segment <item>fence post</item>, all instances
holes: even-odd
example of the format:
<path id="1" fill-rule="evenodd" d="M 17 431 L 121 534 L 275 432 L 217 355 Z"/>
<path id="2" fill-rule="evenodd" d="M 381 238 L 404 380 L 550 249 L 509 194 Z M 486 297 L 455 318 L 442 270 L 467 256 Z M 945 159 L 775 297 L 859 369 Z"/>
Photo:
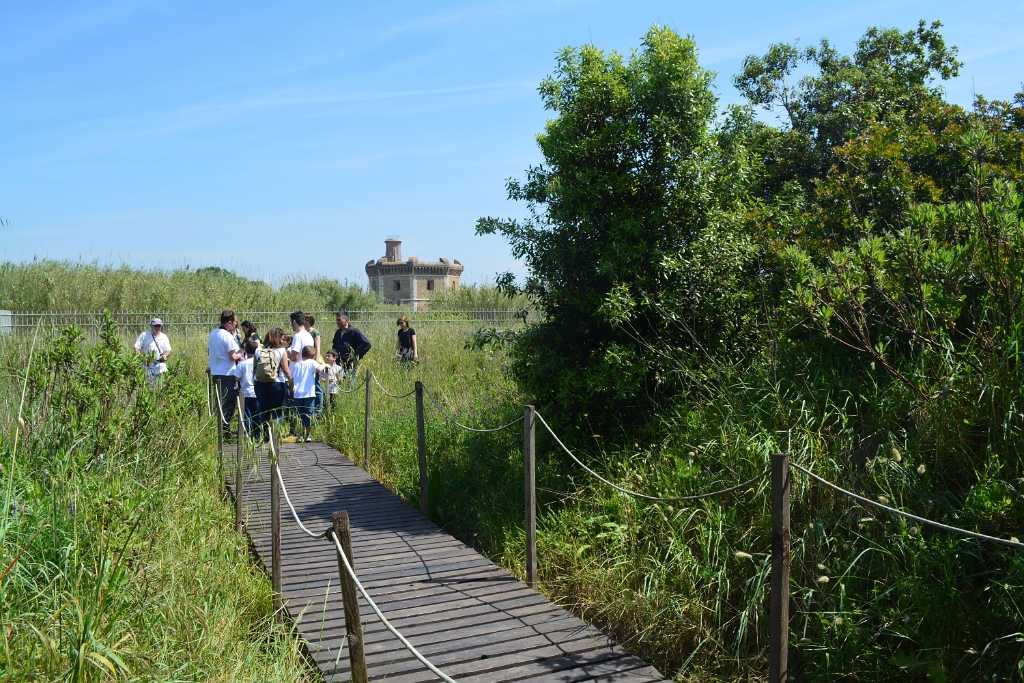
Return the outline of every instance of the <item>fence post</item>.
<path id="1" fill-rule="evenodd" d="M 536 498 L 535 475 L 535 408 L 531 405 L 524 406 L 523 439 L 524 482 L 525 516 L 526 542 L 526 571 L 527 583 L 531 588 L 536 584 L 537 564 L 536 531 Z"/>
<path id="2" fill-rule="evenodd" d="M 368 471 L 368 465 L 371 442 L 371 420 L 372 398 L 372 383 L 373 375 L 371 370 L 367 369 L 365 375 L 364 417 L 363 459 L 364 470 Z"/>
<path id="3" fill-rule="evenodd" d="M 282 608 L 281 586 L 281 528 L 280 505 L 280 476 L 278 471 L 279 457 L 279 442 L 277 434 L 273 432 L 274 447 L 271 458 L 271 514 L 272 560 L 271 572 L 273 595 L 273 607 L 276 614 Z"/>
<path id="4" fill-rule="evenodd" d="M 213 396 L 213 400 L 216 401 L 215 406 L 214 415 L 216 419 L 217 429 L 218 471 L 218 475 L 220 490 L 224 491 L 224 482 L 223 459 L 224 455 L 223 448 L 224 444 L 223 433 L 224 428 L 221 398 L 222 388 L 220 381 L 214 381 L 211 375 L 211 383 Z"/>
<path id="5" fill-rule="evenodd" d="M 424 411 L 424 388 L 421 381 L 415 381 L 416 414 L 417 438 L 419 477 L 419 503 L 420 511 L 425 515 L 429 515 L 428 494 L 428 479 Z"/>
<path id="6" fill-rule="evenodd" d="M 772 461 L 772 561 L 771 572 L 770 621 L 769 683 L 785 683 L 788 679 L 788 653 L 790 550 L 790 471 L 788 454 L 773 454 Z"/>
<path id="7" fill-rule="evenodd" d="M 339 555 L 338 560 L 339 579 L 341 584 L 351 672 L 350 673 L 352 683 L 367 683 L 368 679 L 364 651 L 364 640 L 355 582 L 353 578 L 345 569 L 343 560 Z M 332 513 L 332 529 L 354 571 L 355 562 L 352 556 L 349 518 L 346 511 Z"/>
<path id="8" fill-rule="evenodd" d="M 242 419 L 243 413 L 242 398 L 239 393 L 238 403 L 239 417 L 236 435 L 236 447 L 234 489 L 235 517 L 235 527 L 237 532 L 241 533 L 243 528 L 243 517 L 242 513 L 243 503 L 243 486 L 242 465 L 243 431 Z"/>

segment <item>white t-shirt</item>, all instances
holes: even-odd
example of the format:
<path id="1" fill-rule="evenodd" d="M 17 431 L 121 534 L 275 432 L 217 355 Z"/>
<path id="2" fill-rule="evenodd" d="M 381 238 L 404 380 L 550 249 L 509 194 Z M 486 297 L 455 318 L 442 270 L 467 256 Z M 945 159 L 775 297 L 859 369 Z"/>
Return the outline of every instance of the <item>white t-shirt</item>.
<path id="1" fill-rule="evenodd" d="M 293 382 L 293 396 L 297 399 L 310 398 L 315 396 L 315 388 L 319 366 L 316 360 L 312 359 L 301 360 L 290 364 L 291 373 Z"/>
<path id="2" fill-rule="evenodd" d="M 151 361 L 155 356 L 170 353 L 172 349 L 169 339 L 165 333 L 161 332 L 154 336 L 151 330 L 146 330 L 139 335 L 134 345 L 135 351 L 145 354 L 146 358 L 145 365 L 148 373 L 152 375 L 162 374 L 167 371 L 167 362 L 153 363 Z"/>
<path id="3" fill-rule="evenodd" d="M 278 348 L 272 350 L 274 354 L 276 354 L 278 358 L 278 370 L 276 382 L 281 383 L 286 383 L 289 377 L 285 374 L 283 365 L 284 361 L 287 357 L 287 348 Z M 289 371 L 291 371 L 292 364 L 289 362 Z"/>
<path id="4" fill-rule="evenodd" d="M 311 334 L 304 328 L 294 333 L 291 344 L 288 348 L 289 354 L 293 351 L 297 352 L 299 361 L 302 359 L 302 351 L 305 346 L 314 346 L 314 342 Z"/>
<path id="5" fill-rule="evenodd" d="M 334 364 L 336 365 L 325 365 L 322 372 L 328 383 L 328 393 L 333 394 L 339 393 L 339 378 L 344 374 L 344 368 L 340 365 Z"/>
<path id="6" fill-rule="evenodd" d="M 231 357 L 230 353 L 240 349 L 233 334 L 222 328 L 218 327 L 210 333 L 208 343 L 208 365 L 211 375 L 230 375 L 235 364 Z"/>
<path id="7" fill-rule="evenodd" d="M 254 369 L 253 367 L 254 359 L 250 357 L 241 361 L 234 366 L 229 374 L 235 377 L 239 380 L 239 388 L 241 395 L 245 398 L 256 398 L 254 383 Z"/>

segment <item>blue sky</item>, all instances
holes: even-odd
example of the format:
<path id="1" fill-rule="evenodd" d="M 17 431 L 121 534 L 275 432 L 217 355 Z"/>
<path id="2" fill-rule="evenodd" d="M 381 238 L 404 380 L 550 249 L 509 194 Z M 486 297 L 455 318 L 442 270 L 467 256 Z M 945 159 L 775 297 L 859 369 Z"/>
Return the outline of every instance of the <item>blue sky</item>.
<path id="1" fill-rule="evenodd" d="M 563 46 L 590 43 L 628 53 L 653 22 L 695 36 L 704 66 L 718 72 L 716 87 L 722 106 L 739 100 L 730 82 L 746 55 L 763 52 L 771 42 L 799 40 L 806 45 L 825 36 L 847 51 L 870 24 L 911 29 L 919 18 L 940 19 L 966 64 L 961 77 L 946 86 L 949 100 L 969 104 L 973 90 L 992 98 L 1010 98 L 1024 78 L 1024 2 L 734 2 L 730 3 L 545 1 L 490 2 L 413 2 L 203 3 L 115 0 L 40 2 L 6 0 L 0 4 L 0 79 L 5 93 L 0 111 L 0 204 L 0 260 L 23 261 L 38 257 L 162 267 L 219 265 L 277 282 L 291 275 L 326 275 L 365 284 L 364 263 L 383 254 L 383 238 L 391 233 L 403 237 L 406 255 L 459 258 L 470 281 L 487 281 L 499 270 L 521 271 L 501 238 L 473 236 L 476 217 L 520 213 L 505 197 L 505 180 L 540 160 L 534 140 L 546 120 L 535 86 L 552 69 L 555 52 Z"/>

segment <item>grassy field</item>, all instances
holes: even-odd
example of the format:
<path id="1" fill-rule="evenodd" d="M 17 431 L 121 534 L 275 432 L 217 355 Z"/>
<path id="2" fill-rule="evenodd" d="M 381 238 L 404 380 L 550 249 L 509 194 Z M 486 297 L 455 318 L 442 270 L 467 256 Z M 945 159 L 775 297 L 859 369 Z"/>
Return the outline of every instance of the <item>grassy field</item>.
<path id="1" fill-rule="evenodd" d="M 724 499 L 672 504 L 636 500 L 595 481 L 570 461 L 538 425 L 538 536 L 541 589 L 597 625 L 679 681 L 750 680 L 765 675 L 770 554 L 770 494 L 767 478 Z M 956 670 L 978 680 L 1000 680 L 1017 666 L 1021 635 L 1021 554 L 930 530 L 856 506 L 794 474 L 791 662 L 811 680 L 871 680 L 895 670 L 915 679 L 957 680 Z M 808 404 L 793 400 L 767 370 L 763 377 L 752 371 L 711 389 L 703 403 L 666 409 L 661 429 L 634 443 L 607 446 L 598 433 L 579 452 L 581 458 L 621 485 L 653 495 L 685 495 L 724 487 L 765 472 L 771 453 L 784 449 L 825 476 L 863 491 L 885 491 L 884 499 L 906 508 L 943 516 L 927 499 L 934 495 L 931 468 L 910 452 L 896 450 L 870 461 L 865 472 L 852 471 L 844 455 L 854 449 L 838 423 L 822 422 Z M 521 430 L 518 426 L 493 434 L 470 433 L 454 426 L 428 400 L 426 421 L 432 518 L 521 577 L 524 563 Z M 496 426 L 518 417 L 526 400 L 510 378 L 501 346 L 466 349 L 474 337 L 472 328 L 419 329 L 422 363 L 409 369 L 395 362 L 388 329 L 368 330 L 378 344 L 363 362 L 392 394 L 405 394 L 420 379 L 448 412 L 470 427 Z M 418 500 L 414 399 L 391 399 L 374 386 L 370 471 L 412 504 Z M 337 411 L 316 428 L 320 437 L 361 461 L 363 433 L 363 392 L 342 394 Z M 1011 504 L 996 476 L 988 495 L 1009 514 Z M 940 664 L 942 653 L 959 652 L 957 669 Z M 906 643 L 892 659 L 893 640 Z"/>
<path id="2" fill-rule="evenodd" d="M 126 353 L 121 336 L 112 331 L 95 346 L 85 345 L 72 334 L 41 339 L 6 338 L 0 351 L 0 409 L 2 482 L 0 530 L 0 680 L 297 681 L 308 676 L 295 639 L 272 619 L 270 581 L 250 561 L 246 540 L 233 532 L 230 507 L 219 497 L 212 434 L 205 401 L 204 348 L 182 349 L 174 360 L 174 370 L 158 396 L 145 389 L 138 362 Z"/>
<path id="3" fill-rule="evenodd" d="M 0 665 L 1 679 L 297 680 L 306 675 L 296 641 L 271 622 L 269 582 L 248 560 L 244 542 L 231 531 L 230 511 L 218 497 L 204 394 L 205 348 L 194 341 L 178 351 L 173 375 L 157 399 L 140 389 L 136 362 L 123 354 L 124 338 L 115 333 L 91 350 L 69 336 L 38 344 L 27 367 L 29 339 L 6 339 L 0 354 L 4 380 L 2 405 L 4 506 L 0 518 L 3 640 Z M 539 551 L 541 590 L 598 625 L 679 681 L 748 680 L 764 675 L 770 535 L 766 480 L 720 502 L 654 503 L 623 495 L 585 475 L 538 426 Z M 910 677 L 953 680 L 927 652 L 960 650 L 967 678 L 999 680 L 1016 664 L 1022 619 L 1021 556 L 869 513 L 797 477 L 794 496 L 792 655 L 810 680 L 869 680 L 895 668 Z M 515 421 L 527 400 L 511 377 L 502 338 L 462 323 L 419 325 L 420 364 L 405 368 L 394 359 L 394 325 L 375 324 L 364 329 L 376 345 L 363 363 L 390 393 L 405 394 L 420 380 L 437 403 L 426 401 L 431 517 L 521 577 L 524 563 L 521 428 L 478 434 L 457 428 L 448 417 L 478 428 Z M 784 448 L 828 477 L 862 490 L 883 491 L 894 504 L 924 512 L 933 469 L 904 448 L 870 460 L 863 475 L 854 475 L 842 456 L 853 448 L 836 424 L 823 422 L 771 375 L 748 372 L 709 390 L 703 402 L 666 408 L 661 429 L 624 444 L 595 433 L 577 449 L 583 460 L 623 486 L 655 495 L 680 495 L 718 488 L 762 472 L 771 453 Z M 414 398 L 390 398 L 374 384 L 370 471 L 411 503 L 419 502 Z M 361 462 L 364 399 L 362 389 L 340 395 L 336 409 L 316 425 L 314 434 Z M 1014 504 L 995 471 L 987 495 L 973 502 L 1011 513 Z M 899 662 L 883 657 L 895 637 L 909 643 Z M 986 529 L 983 517 L 961 523 Z"/>

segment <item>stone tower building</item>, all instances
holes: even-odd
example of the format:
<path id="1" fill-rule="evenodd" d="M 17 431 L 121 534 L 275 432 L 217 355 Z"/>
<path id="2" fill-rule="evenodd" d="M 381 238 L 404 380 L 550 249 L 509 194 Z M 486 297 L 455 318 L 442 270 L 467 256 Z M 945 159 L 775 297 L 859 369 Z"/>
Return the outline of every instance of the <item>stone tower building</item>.
<path id="1" fill-rule="evenodd" d="M 386 251 L 382 258 L 367 262 L 365 269 L 369 279 L 370 290 L 376 292 L 385 302 L 399 304 L 410 304 L 413 310 L 426 310 L 429 300 L 441 292 L 458 288 L 460 277 L 464 269 L 462 264 L 457 260 L 450 262 L 443 257 L 436 261 L 421 261 L 414 256 L 402 261 L 401 241 L 393 236 L 385 239 Z"/>

